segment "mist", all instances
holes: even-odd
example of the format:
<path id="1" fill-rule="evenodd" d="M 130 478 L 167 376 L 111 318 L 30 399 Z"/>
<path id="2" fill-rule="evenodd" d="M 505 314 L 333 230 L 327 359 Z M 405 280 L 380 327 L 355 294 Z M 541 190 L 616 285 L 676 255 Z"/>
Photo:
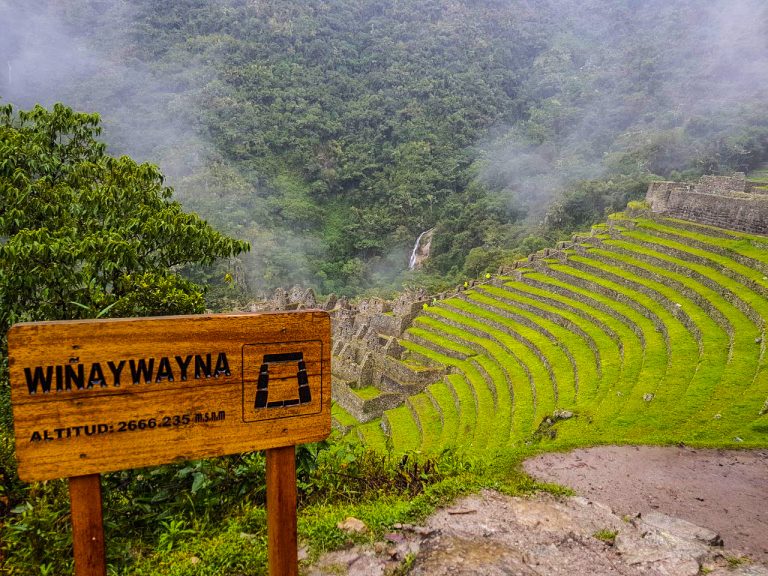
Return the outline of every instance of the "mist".
<path id="1" fill-rule="evenodd" d="M 16 109 L 29 109 L 38 103 L 49 108 L 58 101 L 76 110 L 100 113 L 102 134 L 110 155 L 128 154 L 137 161 L 157 164 L 175 191 L 175 199 L 213 223 L 221 230 L 252 242 L 252 252 L 241 256 L 247 287 L 252 294 L 281 283 L 311 284 L 307 253 L 319 257 L 317 239 L 288 229 L 273 233 L 252 225 L 256 220 L 268 221 L 268 215 L 257 206 L 263 189 L 252 177 L 246 177 L 216 150 L 200 117 L 208 100 L 229 97 L 227 87 L 217 78 L 221 63 L 198 56 L 166 64 L 161 56 L 155 60 L 142 53 L 131 33 L 141 16 L 131 2 L 86 0 L 77 2 L 0 0 L 0 101 L 13 104 Z"/>
<path id="2" fill-rule="evenodd" d="M 104 137 L 112 155 L 127 154 L 139 161 L 152 161 L 171 177 L 183 176 L 198 167 L 207 148 L 206 144 L 185 120 L 181 112 L 190 105 L 190 95 L 180 93 L 165 79 L 157 77 L 137 58 L 132 55 L 128 24 L 132 16 L 130 2 L 89 2 L 75 3 L 32 1 L 8 1 L 0 3 L 0 62 L 5 73 L 0 76 L 0 98 L 24 110 L 38 104 L 48 107 L 59 101 L 77 110 L 100 113 Z M 199 74 L 202 70 L 192 61 L 186 74 Z M 125 22 L 125 26 L 103 26 L 104 21 Z M 90 35 L 88 41 L 84 35 L 86 29 Z"/>
<path id="3" fill-rule="evenodd" d="M 717 170 L 718 145 L 739 156 L 740 139 L 753 123 L 766 123 L 763 105 L 768 99 L 768 8 L 763 0 L 478 0 L 474 1 L 382 0 L 303 2 L 296 0 L 189 0 L 182 3 L 117 0 L 0 0 L 0 99 L 22 109 L 61 102 L 76 109 L 100 114 L 109 153 L 157 163 L 185 209 L 197 212 L 223 232 L 251 242 L 253 251 L 239 263 L 251 294 L 293 284 L 353 293 L 410 279 L 407 260 L 417 235 L 429 227 L 444 231 L 434 245 L 440 273 L 460 274 L 468 251 L 488 244 L 496 252 L 510 248 L 523 228 L 542 221 L 548 209 L 579 181 L 627 176 L 677 177 L 691 170 Z M 753 162 L 746 156 L 723 164 L 723 170 Z"/>
<path id="4" fill-rule="evenodd" d="M 651 147 L 663 148 L 653 163 L 633 168 L 666 176 L 670 170 L 689 164 L 715 139 L 726 139 L 749 123 L 745 108 L 761 106 L 768 94 L 768 7 L 763 0 L 715 0 L 704 2 L 654 0 L 623 5 L 594 0 L 548 4 L 557 31 L 548 48 L 537 56 L 523 90 L 534 104 L 527 112 L 527 119 L 510 126 L 495 126 L 495 136 L 481 144 L 484 182 L 527 209 L 532 219 L 539 219 L 553 200 L 577 180 L 601 178 L 628 169 L 614 163 L 635 151 Z"/>

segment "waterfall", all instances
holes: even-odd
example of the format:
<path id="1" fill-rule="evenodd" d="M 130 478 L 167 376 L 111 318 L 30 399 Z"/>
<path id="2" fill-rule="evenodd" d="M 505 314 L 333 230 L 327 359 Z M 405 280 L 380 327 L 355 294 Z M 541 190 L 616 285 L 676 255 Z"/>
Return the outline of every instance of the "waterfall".
<path id="1" fill-rule="evenodd" d="M 409 261 L 409 270 L 413 270 L 417 262 L 417 254 L 420 243 L 422 238 L 428 231 L 423 231 L 418 237 L 413 248 Z"/>

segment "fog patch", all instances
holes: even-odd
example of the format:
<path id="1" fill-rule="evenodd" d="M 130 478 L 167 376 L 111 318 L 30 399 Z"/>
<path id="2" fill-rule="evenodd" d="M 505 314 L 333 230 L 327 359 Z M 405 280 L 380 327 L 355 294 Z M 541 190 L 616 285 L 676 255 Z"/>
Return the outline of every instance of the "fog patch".
<path id="1" fill-rule="evenodd" d="M 714 138 L 725 138 L 750 124 L 742 114 L 743 106 L 766 101 L 768 94 L 768 8 L 763 0 L 717 0 L 709 3 L 659 0 L 612 5 L 602 0 L 577 1 L 550 6 L 560 31 L 536 59 L 522 91 L 535 103 L 524 120 L 506 128 L 495 127 L 497 137 L 481 145 L 484 158 L 481 177 L 488 186 L 528 209 L 531 218 L 540 218 L 550 203 L 577 180 L 599 178 L 617 167 L 611 164 L 623 154 L 654 145 L 669 147 L 669 161 L 650 166 L 635 166 L 638 171 L 664 170 L 690 162 Z"/>

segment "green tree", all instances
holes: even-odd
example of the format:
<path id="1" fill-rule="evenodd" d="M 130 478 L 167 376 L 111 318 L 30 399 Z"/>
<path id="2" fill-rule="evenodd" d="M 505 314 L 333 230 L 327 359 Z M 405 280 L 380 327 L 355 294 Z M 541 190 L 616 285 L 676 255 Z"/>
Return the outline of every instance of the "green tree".
<path id="1" fill-rule="evenodd" d="M 191 263 L 208 264 L 221 257 L 232 257 L 248 249 L 248 244 L 221 235 L 195 214 L 185 213 L 180 205 L 171 199 L 172 189 L 163 185 L 163 177 L 156 166 L 146 163 L 140 164 L 125 155 L 117 159 L 106 154 L 105 145 L 96 139 L 100 132 L 98 115 L 79 113 L 58 103 L 50 111 L 38 106 L 31 110 L 15 113 L 9 104 L 0 108 L 0 335 L 17 321 L 94 317 L 98 315 L 147 315 L 201 312 L 204 308 L 202 288 L 178 275 L 182 267 Z"/>
<path id="2" fill-rule="evenodd" d="M 2 535 L 14 541 L 21 564 L 60 573 L 67 567 L 66 537 L 51 539 L 36 532 L 66 514 L 62 483 L 48 483 L 42 487 L 24 487 L 16 476 L 13 455 L 5 331 L 15 322 L 39 320 L 203 312 L 203 288 L 179 275 L 184 265 L 209 264 L 220 257 L 232 257 L 250 248 L 247 243 L 223 236 L 196 215 L 183 212 L 156 166 L 137 163 L 127 156 L 116 158 L 106 155 L 105 145 L 96 139 L 100 132 L 98 115 L 76 112 L 58 103 L 50 111 L 40 107 L 16 113 L 10 105 L 0 106 L 0 527 L 9 511 L 25 503 L 27 513 Z M 34 544 L 35 540 L 48 542 L 44 548 Z"/>

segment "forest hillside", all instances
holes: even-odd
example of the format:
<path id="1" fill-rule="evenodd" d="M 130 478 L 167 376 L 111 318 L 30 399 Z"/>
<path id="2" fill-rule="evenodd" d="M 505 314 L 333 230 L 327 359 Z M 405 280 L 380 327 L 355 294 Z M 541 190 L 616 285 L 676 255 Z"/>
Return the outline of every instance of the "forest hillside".
<path id="1" fill-rule="evenodd" d="M 250 242 L 254 249 L 227 269 L 239 284 L 222 291 L 229 296 L 254 295 L 265 289 L 302 283 L 324 293 L 356 294 L 373 288 L 398 289 L 405 282 L 438 285 L 476 274 L 563 237 L 642 196 L 648 181 L 752 169 L 768 158 L 768 125 L 763 106 L 768 69 L 765 4 L 756 0 L 732 2 L 597 0 L 556 2 L 408 0 L 404 1 L 186 0 L 175 2 L 82 0 L 11 2 L 0 3 L 1 98 L 20 107 L 63 101 L 77 109 L 101 114 L 110 151 L 158 163 L 183 203 L 223 231 Z M 435 228 L 431 259 L 420 275 L 408 272 L 408 256 L 419 233 Z"/>

